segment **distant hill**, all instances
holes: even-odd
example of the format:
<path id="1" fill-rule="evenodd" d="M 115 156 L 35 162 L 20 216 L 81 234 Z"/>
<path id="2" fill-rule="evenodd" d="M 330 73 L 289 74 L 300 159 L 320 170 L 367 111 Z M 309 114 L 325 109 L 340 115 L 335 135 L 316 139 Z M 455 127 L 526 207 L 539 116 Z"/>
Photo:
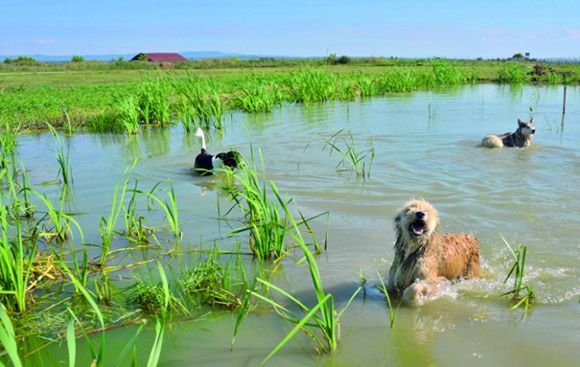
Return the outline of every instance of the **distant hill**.
<path id="1" fill-rule="evenodd" d="M 266 55 L 252 55 L 236 53 L 228 53 L 217 51 L 188 51 L 179 53 L 188 59 L 198 60 L 214 58 L 228 58 L 251 59 L 256 59 L 265 57 L 284 58 L 290 58 L 288 57 Z M 35 60 L 43 62 L 65 62 L 70 61 L 73 55 L 52 55 L 30 54 L 25 55 L 0 55 L 0 62 L 7 58 L 15 58 L 19 56 L 29 56 L 34 58 Z M 82 55 L 86 61 L 108 61 L 115 60 L 122 57 L 126 60 L 129 60 L 139 52 L 128 54 L 111 54 L 89 55 Z M 144 50 L 141 52 L 154 52 L 157 50 Z"/>

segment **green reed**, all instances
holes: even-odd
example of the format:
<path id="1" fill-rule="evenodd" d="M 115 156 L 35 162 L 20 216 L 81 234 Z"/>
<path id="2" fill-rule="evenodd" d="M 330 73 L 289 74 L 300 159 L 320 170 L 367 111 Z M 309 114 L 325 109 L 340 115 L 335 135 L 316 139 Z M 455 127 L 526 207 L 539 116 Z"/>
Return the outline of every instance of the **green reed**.
<path id="1" fill-rule="evenodd" d="M 524 284 L 525 265 L 527 253 L 527 246 L 521 244 L 520 243 L 515 251 L 506 239 L 502 237 L 503 241 L 508 248 L 512 256 L 514 261 L 504 281 L 505 284 L 513 274 L 513 288 L 509 291 L 501 295 L 503 296 L 512 295 L 512 300 L 517 301 L 511 308 L 515 309 L 523 305 L 525 310 L 527 311 L 531 303 L 533 303 L 535 299 L 535 294 L 530 285 Z"/>
<path id="2" fill-rule="evenodd" d="M 0 168 L 4 168 L 10 166 L 14 160 L 16 151 L 17 144 L 16 139 L 16 133 L 17 129 L 13 128 L 6 122 L 4 129 L 0 134 Z"/>
<path id="3" fill-rule="evenodd" d="M 375 154 L 371 139 L 371 147 L 364 151 L 360 151 L 351 132 L 350 131 L 346 137 L 341 135 L 344 129 L 342 129 L 333 134 L 329 139 L 325 139 L 325 143 L 331 148 L 331 155 L 334 150 L 341 156 L 341 160 L 337 164 L 336 168 L 340 171 L 350 171 L 354 172 L 356 176 L 364 179 L 370 177 L 372 164 Z"/>
<path id="4" fill-rule="evenodd" d="M 109 254 L 118 218 L 123 210 L 124 206 L 125 197 L 128 190 L 128 183 L 129 179 L 125 178 L 122 182 L 117 182 L 114 189 L 114 193 L 108 218 L 101 216 L 99 222 L 99 231 L 101 236 L 102 246 L 102 250 L 99 264 L 104 265 Z"/>
<path id="5" fill-rule="evenodd" d="M 234 107 L 246 112 L 252 113 L 261 112 L 270 112 L 276 106 L 281 104 L 282 99 L 282 95 L 280 91 L 280 86 L 276 83 L 272 81 L 268 81 L 263 77 L 255 77 L 244 81 L 239 87 L 239 91 L 234 95 L 232 103 Z"/>
<path id="6" fill-rule="evenodd" d="M 50 123 L 46 122 L 46 125 L 54 139 L 58 147 L 56 151 L 56 157 L 59 169 L 58 175 L 61 178 L 63 185 L 68 186 L 73 183 L 72 166 L 70 160 L 70 145 L 67 143 L 66 147 L 59 134 L 56 130 Z"/>
<path id="7" fill-rule="evenodd" d="M 41 194 L 33 190 L 32 193 L 38 197 L 45 205 L 47 209 L 46 215 L 50 220 L 48 223 L 43 221 L 43 232 L 40 234 L 49 241 L 55 239 L 59 242 L 63 242 L 67 240 L 72 233 L 71 223 L 75 226 L 82 237 L 82 229 L 78 222 L 70 215 L 65 212 L 65 205 L 66 195 L 61 195 L 59 203 L 59 208 L 57 209 L 46 195 Z"/>
<path id="8" fill-rule="evenodd" d="M 8 356 L 14 367 L 22 367 L 22 362 L 18 353 L 18 345 L 14 328 L 6 309 L 3 304 L 0 303 L 0 343 L 4 348 L 5 352 Z"/>
<path id="9" fill-rule="evenodd" d="M 187 131 L 191 131 L 193 127 L 200 127 L 206 130 L 211 128 L 220 129 L 223 127 L 224 105 L 222 101 L 219 88 L 216 83 L 190 76 L 189 77 L 178 81 L 174 81 L 173 85 L 177 95 L 178 101 L 178 115 L 181 119 Z"/>
<path id="10" fill-rule="evenodd" d="M 324 290 L 319 269 L 315 258 L 304 239 L 299 228 L 299 222 L 295 221 L 288 208 L 274 185 L 272 189 L 279 203 L 284 209 L 286 215 L 289 219 L 291 227 L 290 235 L 302 252 L 307 263 L 317 302 L 315 306 L 309 307 L 285 290 L 262 278 L 257 278 L 257 282 L 266 287 L 268 295 L 261 294 L 254 290 L 250 290 L 250 294 L 272 306 L 275 311 L 284 319 L 295 325 L 293 328 L 262 362 L 262 366 L 291 340 L 299 331 L 303 332 L 315 342 L 319 352 L 330 352 L 337 349 L 340 338 L 340 321 L 343 315 L 357 295 L 363 289 L 364 283 L 357 288 L 342 310 L 338 311 L 335 306 L 333 295 Z M 273 290 L 298 307 L 302 314 L 298 314 L 276 301 L 269 292 Z M 237 320 L 236 331 L 241 321 Z M 240 316 L 246 311 L 243 307 Z"/>
<path id="11" fill-rule="evenodd" d="M 320 102 L 333 99 L 337 96 L 336 87 L 338 78 L 336 74 L 330 72 L 324 69 L 309 69 L 301 71 L 294 72 L 285 80 L 285 85 L 289 92 L 289 98 L 291 101 L 305 103 Z"/>
<path id="12" fill-rule="evenodd" d="M 528 82 L 529 78 L 528 71 L 524 64 L 517 62 L 506 62 L 498 72 L 498 80 L 500 83 L 513 84 L 519 84 Z"/>
<path id="13" fill-rule="evenodd" d="M 223 170 L 229 179 L 225 180 L 228 184 L 221 187 L 235 204 L 227 211 L 225 215 L 231 212 L 235 206 L 240 210 L 244 218 L 245 225 L 232 231 L 231 235 L 245 232 L 249 232 L 249 246 L 251 251 L 257 259 L 262 260 L 273 258 L 279 258 L 285 255 L 288 250 L 287 241 L 290 237 L 293 229 L 291 225 L 292 221 L 288 216 L 288 209 L 289 202 L 279 202 L 270 197 L 270 192 L 277 192 L 277 188 L 274 182 L 266 180 L 263 173 L 259 174 L 254 162 L 254 167 L 249 166 L 243 159 L 239 166 L 239 171 Z M 301 218 L 300 225 L 305 225 L 312 239 L 312 244 L 316 249 L 316 251 L 320 251 L 320 245 L 314 234 L 310 229 L 308 222 L 328 213 L 323 213 L 307 219 L 299 212 Z M 265 165 L 262 160 L 262 168 Z"/>
<path id="14" fill-rule="evenodd" d="M 140 111 L 138 103 L 136 96 L 127 96 L 120 99 L 114 107 L 116 112 L 113 118 L 115 119 L 115 124 L 119 126 L 116 130 L 124 132 L 128 134 L 135 134 L 139 133 L 140 129 Z"/>
<path id="15" fill-rule="evenodd" d="M 154 189 L 149 192 L 145 192 L 140 190 L 133 191 L 135 192 L 146 195 L 148 199 L 150 199 L 158 205 L 164 212 L 169 225 L 174 237 L 181 238 L 183 234 L 179 222 L 179 214 L 177 201 L 174 188 L 170 185 L 170 189 L 167 193 L 167 200 L 163 200 L 152 192 Z"/>
<path id="16" fill-rule="evenodd" d="M 137 103 L 139 114 L 139 118 L 141 122 L 148 125 L 153 124 L 161 126 L 167 126 L 170 120 L 170 108 L 169 94 L 170 92 L 169 87 L 170 83 L 163 79 L 153 79 L 143 81 L 139 86 L 137 94 Z"/>
<path id="17" fill-rule="evenodd" d="M 389 317 L 389 322 L 390 328 L 392 328 L 396 319 L 397 314 L 401 305 L 401 302 L 399 302 L 396 309 L 393 308 L 393 305 L 387 288 L 381 275 L 377 269 L 377 275 L 380 281 L 380 286 L 381 284 L 380 290 L 384 294 L 387 301 Z"/>
<path id="18" fill-rule="evenodd" d="M 136 203 L 137 205 L 138 191 L 138 183 L 136 179 L 133 190 L 128 190 L 132 193 L 124 213 L 126 231 L 125 229 L 125 234 L 129 240 L 139 244 L 142 243 L 148 243 L 149 239 L 148 238 L 152 231 L 144 225 L 145 217 L 137 214 Z"/>
<path id="19" fill-rule="evenodd" d="M 36 243 L 29 244 L 25 243 L 23 236 L 21 222 L 19 217 L 15 217 L 13 223 L 14 229 L 9 223 L 9 214 L 7 210 L 8 207 L 4 205 L 4 193 L 0 191 L 0 226 L 1 230 L 0 237 L 0 301 L 9 308 L 19 312 L 24 312 L 27 307 L 27 296 L 33 287 L 29 282 L 36 252 Z"/>
<path id="20" fill-rule="evenodd" d="M 380 94 L 400 92 L 409 92 L 419 88 L 419 81 L 418 74 L 409 69 L 395 67 L 388 71 L 388 72 L 381 75 L 377 78 L 377 90 Z"/>
<path id="21" fill-rule="evenodd" d="M 236 308 L 242 305 L 242 301 L 238 293 L 238 289 L 246 286 L 245 271 L 238 252 L 235 261 L 231 261 L 224 266 L 220 261 L 220 252 L 216 245 L 204 260 L 201 260 L 191 269 L 186 270 L 182 276 L 183 280 L 181 282 L 183 291 L 186 295 L 194 297 L 197 303 L 212 306 L 218 306 L 231 309 Z M 236 279 L 241 275 L 243 279 Z"/>

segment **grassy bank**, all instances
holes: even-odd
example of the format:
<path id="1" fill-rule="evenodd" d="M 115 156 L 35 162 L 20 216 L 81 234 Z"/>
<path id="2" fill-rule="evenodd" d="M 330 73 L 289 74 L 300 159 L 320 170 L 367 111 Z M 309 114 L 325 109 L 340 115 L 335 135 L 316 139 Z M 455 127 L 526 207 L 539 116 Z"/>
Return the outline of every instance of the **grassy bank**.
<path id="1" fill-rule="evenodd" d="M 247 112 L 266 112 L 283 102 L 306 103 L 337 99 L 346 100 L 452 85 L 485 82 L 517 84 L 525 83 L 576 84 L 580 83 L 580 64 L 538 64 L 534 62 L 491 61 L 365 59 L 345 65 L 326 65 L 320 60 L 294 60 L 230 61 L 187 63 L 175 69 L 161 69 L 150 64 L 114 63 L 84 63 L 42 64 L 0 67 L 0 122 L 21 130 L 43 128 L 46 121 L 58 127 L 85 128 L 94 131 L 134 132 L 143 124 L 167 125 L 181 121 L 189 128 L 193 126 L 220 127 L 224 111 L 238 109 Z"/>

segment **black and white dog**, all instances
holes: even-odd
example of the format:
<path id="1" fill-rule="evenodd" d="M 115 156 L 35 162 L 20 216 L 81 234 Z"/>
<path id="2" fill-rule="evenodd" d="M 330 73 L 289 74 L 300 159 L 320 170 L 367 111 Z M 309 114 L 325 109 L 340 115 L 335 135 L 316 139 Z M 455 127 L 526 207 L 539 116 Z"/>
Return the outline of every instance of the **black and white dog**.
<path id="1" fill-rule="evenodd" d="M 483 138 L 481 144 L 484 147 L 490 148 L 513 147 L 517 147 L 519 148 L 531 145 L 535 131 L 535 126 L 532 119 L 528 122 L 518 119 L 518 127 L 516 131 L 512 133 L 509 132 L 501 135 L 488 135 Z"/>
<path id="2" fill-rule="evenodd" d="M 208 153 L 207 154 L 204 132 L 198 127 L 195 132 L 195 136 L 201 139 L 201 152 L 196 156 L 194 168 L 197 173 L 203 176 L 213 174 L 213 170 L 217 168 L 228 167 L 232 169 L 237 168 L 238 163 L 240 158 L 239 153 L 235 151 L 221 152 L 214 156 Z"/>

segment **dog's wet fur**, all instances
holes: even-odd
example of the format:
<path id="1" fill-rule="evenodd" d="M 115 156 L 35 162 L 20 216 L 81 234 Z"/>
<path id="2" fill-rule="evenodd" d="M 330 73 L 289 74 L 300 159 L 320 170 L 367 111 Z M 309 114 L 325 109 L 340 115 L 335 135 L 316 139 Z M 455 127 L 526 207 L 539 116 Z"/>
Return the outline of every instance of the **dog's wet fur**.
<path id="1" fill-rule="evenodd" d="M 435 295 L 440 284 L 449 281 L 478 278 L 480 274 L 480 256 L 479 243 L 475 237 L 469 234 L 439 234 L 438 230 L 440 223 L 438 214 L 435 208 L 427 201 L 415 199 L 407 202 L 394 218 L 394 225 L 396 233 L 395 250 L 395 257 L 389 272 L 388 283 L 389 295 L 400 299 L 407 304 L 416 304 L 425 298 Z"/>
<path id="2" fill-rule="evenodd" d="M 531 145 L 536 129 L 532 119 L 528 122 L 518 119 L 518 127 L 516 131 L 512 133 L 509 132 L 501 135 L 488 135 L 484 137 L 481 143 L 483 147 L 491 148 L 512 147 L 522 148 Z"/>

